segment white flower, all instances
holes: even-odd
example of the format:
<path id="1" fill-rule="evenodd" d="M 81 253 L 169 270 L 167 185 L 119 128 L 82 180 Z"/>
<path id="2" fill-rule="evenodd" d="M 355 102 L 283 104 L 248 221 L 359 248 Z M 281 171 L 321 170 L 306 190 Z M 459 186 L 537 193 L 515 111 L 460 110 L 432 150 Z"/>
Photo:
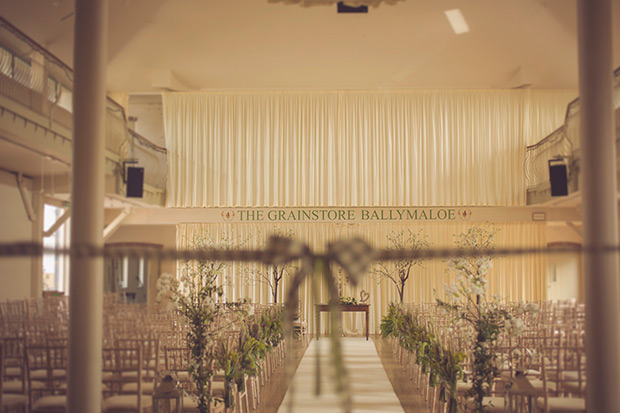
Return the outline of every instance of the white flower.
<path id="1" fill-rule="evenodd" d="M 486 291 L 486 289 L 484 285 L 480 285 L 475 283 L 472 283 L 470 287 L 470 290 L 472 294 L 477 295 L 484 295 Z"/>
<path id="2" fill-rule="evenodd" d="M 459 290 L 457 286 L 453 284 L 451 285 L 444 285 L 444 290 L 447 296 L 452 299 L 458 298 L 459 294 Z"/>
<path id="3" fill-rule="evenodd" d="M 511 319 L 507 319 L 505 323 L 505 328 L 507 332 L 512 338 L 520 336 L 523 333 L 525 329 L 525 325 L 521 319 L 517 318 L 513 318 Z"/>

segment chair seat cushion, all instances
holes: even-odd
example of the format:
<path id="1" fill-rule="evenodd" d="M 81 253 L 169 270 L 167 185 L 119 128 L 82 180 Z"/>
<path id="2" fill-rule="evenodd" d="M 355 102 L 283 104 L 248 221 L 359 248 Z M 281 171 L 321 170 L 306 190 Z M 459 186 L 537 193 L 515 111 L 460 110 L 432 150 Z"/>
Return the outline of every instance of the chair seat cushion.
<path id="1" fill-rule="evenodd" d="M 586 412 L 586 403 L 585 399 L 581 398 L 550 397 L 547 399 L 548 403 L 549 412 Z M 537 408 L 544 409 L 544 398 L 540 397 L 536 401 Z"/>
<path id="2" fill-rule="evenodd" d="M 20 359 L 18 358 L 11 357 L 7 357 L 5 360 L 5 366 L 9 367 L 20 366 L 22 363 Z"/>
<path id="3" fill-rule="evenodd" d="M 31 371 L 30 376 L 31 378 L 35 380 L 40 379 L 46 379 L 47 377 L 47 370 L 40 369 L 42 370 L 35 370 Z M 62 369 L 54 369 L 52 372 L 52 376 L 56 378 L 62 378 L 66 377 L 66 370 Z"/>
<path id="4" fill-rule="evenodd" d="M 191 380 L 190 377 L 190 375 L 188 371 L 178 371 L 177 374 L 178 380 L 182 382 L 187 382 Z"/>
<path id="5" fill-rule="evenodd" d="M 532 379 L 528 380 L 532 386 L 533 387 L 537 390 L 541 392 L 542 392 L 543 388 L 543 380 L 537 379 Z M 557 389 L 557 384 L 554 382 L 547 382 L 547 389 L 549 390 L 556 391 Z"/>
<path id="6" fill-rule="evenodd" d="M 26 406 L 28 403 L 28 396 L 19 394 L 2 393 L 2 407 L 7 408 L 17 406 L 22 406 L 20 405 Z"/>
<path id="7" fill-rule="evenodd" d="M 198 409 L 198 405 L 197 401 L 193 398 L 189 396 L 184 396 L 183 399 L 183 407 L 184 411 L 187 410 L 196 410 Z"/>
<path id="8" fill-rule="evenodd" d="M 8 377 L 18 377 L 22 375 L 22 372 L 21 367 L 6 367 L 5 370 L 5 376 Z"/>
<path id="9" fill-rule="evenodd" d="M 136 371 L 126 371 L 121 373 L 121 377 L 126 378 L 137 378 L 138 376 L 138 372 Z M 142 373 L 142 379 L 153 378 L 154 376 L 154 371 L 147 370 L 143 370 Z"/>
<path id="10" fill-rule="evenodd" d="M 123 384 L 122 388 L 122 392 L 125 393 L 137 393 L 138 389 L 138 383 L 134 382 L 129 383 Z M 145 394 L 151 395 L 153 393 L 154 387 L 154 383 L 152 382 L 143 382 L 142 385 L 142 393 Z"/>
<path id="11" fill-rule="evenodd" d="M 37 400 L 33 405 L 33 411 L 59 410 L 66 409 L 67 403 L 67 395 L 53 395 L 51 396 L 45 396 Z"/>
<path id="12" fill-rule="evenodd" d="M 28 384 L 27 382 L 22 385 L 22 381 L 14 380 L 16 381 L 8 381 L 4 382 L 3 387 L 3 391 L 6 393 L 15 393 L 19 394 L 24 393 L 28 391 Z M 45 383 L 41 382 L 33 381 L 32 384 L 32 388 L 36 390 L 45 388 Z"/>
<path id="13" fill-rule="evenodd" d="M 136 410 L 138 400 L 137 395 L 116 395 L 105 399 L 102 405 L 102 411 L 127 410 Z M 151 396 L 142 396 L 142 408 L 148 408 L 152 406 L 152 400 Z"/>
<path id="14" fill-rule="evenodd" d="M 116 375 L 115 372 L 111 371 L 106 371 L 102 373 L 102 380 L 105 381 L 111 381 L 116 379 Z"/>
<path id="15" fill-rule="evenodd" d="M 580 395 L 585 392 L 586 388 L 586 383 L 582 382 L 580 383 L 577 381 L 572 381 L 570 382 L 562 382 L 561 384 L 561 388 L 565 391 L 576 395 Z"/>
<path id="16" fill-rule="evenodd" d="M 577 371 L 563 371 L 560 373 L 560 377 L 562 380 L 577 381 L 579 380 L 579 372 Z M 581 379 L 584 380 L 585 378 L 585 374 L 581 374 Z"/>
<path id="17" fill-rule="evenodd" d="M 472 388 L 472 383 L 470 382 L 457 381 L 457 392 L 465 392 Z"/>

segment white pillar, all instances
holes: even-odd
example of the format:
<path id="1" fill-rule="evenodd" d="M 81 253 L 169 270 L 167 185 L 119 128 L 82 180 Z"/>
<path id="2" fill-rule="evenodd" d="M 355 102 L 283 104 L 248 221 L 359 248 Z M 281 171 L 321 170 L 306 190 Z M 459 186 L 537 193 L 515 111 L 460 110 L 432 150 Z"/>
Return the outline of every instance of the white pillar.
<path id="1" fill-rule="evenodd" d="M 103 246 L 102 234 L 104 225 L 103 205 L 104 189 L 106 83 L 107 47 L 107 0 L 75 0 L 74 75 L 73 105 L 74 123 L 73 132 L 74 140 L 71 206 L 72 210 L 71 237 L 72 246 L 86 245 Z M 103 277 L 103 258 L 80 258 L 72 257 L 70 267 L 69 367 L 68 382 L 68 412 L 100 413 L 102 396 L 101 383 L 102 349 Z"/>
<path id="2" fill-rule="evenodd" d="M 593 248 L 618 245 L 617 191 L 616 172 L 616 152 L 612 96 L 613 87 L 612 44 L 612 13 L 611 0 L 578 0 L 579 84 L 581 123 L 581 143 L 583 176 L 584 248 Z M 620 356 L 619 324 L 620 320 L 620 286 L 618 278 L 618 255 L 614 253 L 597 252 L 585 254 L 586 326 L 587 384 L 587 411 L 591 413 L 620 413 Z"/>
<path id="3" fill-rule="evenodd" d="M 35 219 L 32 223 L 32 243 L 43 244 L 43 235 L 44 209 L 42 197 L 40 191 L 43 177 L 32 180 L 33 182 L 32 201 Z M 30 297 L 35 298 L 39 298 L 42 296 L 43 286 L 43 255 L 31 256 L 31 288 Z"/>

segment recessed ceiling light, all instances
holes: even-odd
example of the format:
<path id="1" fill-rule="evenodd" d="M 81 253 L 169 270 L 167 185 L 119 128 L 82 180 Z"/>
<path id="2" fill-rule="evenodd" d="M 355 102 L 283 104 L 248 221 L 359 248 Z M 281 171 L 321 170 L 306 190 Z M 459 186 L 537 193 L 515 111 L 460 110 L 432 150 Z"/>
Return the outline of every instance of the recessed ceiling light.
<path id="1" fill-rule="evenodd" d="M 444 11 L 456 35 L 469 32 L 469 28 L 460 10 L 458 9 L 454 9 L 452 10 Z"/>

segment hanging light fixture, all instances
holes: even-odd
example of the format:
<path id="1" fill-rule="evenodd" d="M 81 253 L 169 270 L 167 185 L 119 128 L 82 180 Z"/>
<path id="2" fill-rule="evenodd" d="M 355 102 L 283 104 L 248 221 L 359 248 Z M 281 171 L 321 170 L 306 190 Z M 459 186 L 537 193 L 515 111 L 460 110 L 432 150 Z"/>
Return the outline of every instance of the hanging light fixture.
<path id="1" fill-rule="evenodd" d="M 382 3 L 390 5 L 394 5 L 405 0 L 268 0 L 268 2 L 273 3 L 281 3 L 286 4 L 299 5 L 303 7 L 322 6 L 330 6 L 334 5 L 338 3 L 342 3 L 347 6 L 354 7 L 366 6 L 375 7 L 375 8 L 381 5 Z"/>

